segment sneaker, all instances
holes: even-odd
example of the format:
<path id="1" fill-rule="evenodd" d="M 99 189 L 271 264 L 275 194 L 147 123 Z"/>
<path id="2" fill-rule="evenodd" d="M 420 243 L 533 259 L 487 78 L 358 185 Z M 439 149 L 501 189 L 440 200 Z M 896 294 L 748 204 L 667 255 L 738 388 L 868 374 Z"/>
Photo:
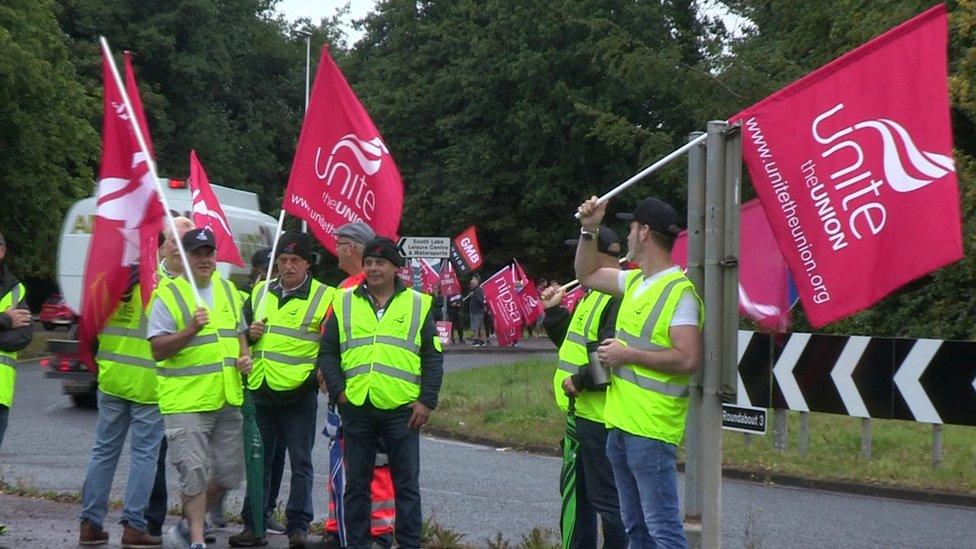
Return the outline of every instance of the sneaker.
<path id="1" fill-rule="evenodd" d="M 245 527 L 241 533 L 228 537 L 228 542 L 231 547 L 255 547 L 268 545 L 265 537 L 257 537 L 253 531 L 249 527 Z"/>
<path id="2" fill-rule="evenodd" d="M 207 549 L 207 547 L 206 543 L 195 543 L 190 546 L 190 549 Z"/>
<path id="3" fill-rule="evenodd" d="M 161 547 L 162 541 L 160 537 L 150 535 L 144 531 L 131 527 L 127 524 L 123 524 L 123 534 L 121 540 L 121 544 L 122 548 L 137 549 L 148 549 Z"/>
<path id="4" fill-rule="evenodd" d="M 300 530 L 296 530 L 298 531 L 294 531 L 288 535 L 288 548 L 302 548 L 306 547 L 307 539 L 307 532 Z"/>
<path id="5" fill-rule="evenodd" d="M 89 545 L 87 546 L 99 545 L 107 543 L 109 537 L 108 533 L 97 527 L 93 523 L 86 519 L 81 521 L 79 533 L 79 545 Z"/>
<path id="6" fill-rule="evenodd" d="M 163 538 L 163 542 L 169 547 L 184 549 L 191 549 L 191 543 L 188 525 L 185 518 L 180 520 L 177 524 L 171 527 Z"/>
<path id="7" fill-rule="evenodd" d="M 284 534 L 286 529 L 276 518 L 272 516 L 268 516 L 265 520 L 265 530 L 267 533 L 279 535 Z"/>

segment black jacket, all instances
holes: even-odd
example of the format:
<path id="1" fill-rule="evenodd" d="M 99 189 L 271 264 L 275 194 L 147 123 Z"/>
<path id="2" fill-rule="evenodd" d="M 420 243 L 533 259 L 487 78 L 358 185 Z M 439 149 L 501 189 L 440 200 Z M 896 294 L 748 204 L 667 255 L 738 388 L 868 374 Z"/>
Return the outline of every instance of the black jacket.
<path id="1" fill-rule="evenodd" d="M 0 311 L 0 350 L 7 352 L 14 352 L 22 350 L 29 345 L 32 339 L 32 325 L 15 329 L 11 329 L 12 321 L 10 316 Z M 8 269 L 5 263 L 0 262 L 0 296 L 4 296 L 14 288 L 19 282 Z M 21 296 L 19 303 L 15 304 L 13 308 L 27 309 L 26 296 Z"/>
<path id="2" fill-rule="evenodd" d="M 433 338 L 437 336 L 435 323 L 429 312 L 424 320 L 420 331 L 421 347 L 419 352 L 421 365 L 421 383 L 419 401 L 432 410 L 436 408 L 443 375 L 443 355 L 434 345 Z M 337 402 L 338 395 L 345 390 L 345 376 L 341 368 L 341 354 L 339 344 L 338 322 L 333 313 L 327 321 L 323 332 L 318 359 L 318 366 L 324 377 L 331 402 Z M 358 295 L 365 295 L 375 310 L 377 306 L 370 297 L 366 295 L 366 283 L 364 282 L 353 290 Z M 395 296 L 406 289 L 400 279 L 395 279 Z"/>

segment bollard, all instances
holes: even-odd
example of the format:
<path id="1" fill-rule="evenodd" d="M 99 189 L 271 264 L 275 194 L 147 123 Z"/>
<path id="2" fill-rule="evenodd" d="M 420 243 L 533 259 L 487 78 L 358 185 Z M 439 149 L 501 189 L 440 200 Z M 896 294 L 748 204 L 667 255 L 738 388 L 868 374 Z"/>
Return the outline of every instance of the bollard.
<path id="1" fill-rule="evenodd" d="M 800 411 L 799 414 L 799 421 L 797 446 L 799 455 L 805 457 L 808 451 L 809 443 L 809 412 Z"/>
<path id="2" fill-rule="evenodd" d="M 932 465 L 933 469 L 940 469 L 942 462 L 942 438 L 943 424 L 933 424 L 933 437 L 932 460 Z"/>
<path id="3" fill-rule="evenodd" d="M 785 452 L 787 448 L 788 418 L 787 410 L 781 409 L 774 409 L 773 426 L 774 433 L 773 437 L 773 445 L 775 449 L 781 452 Z"/>
<path id="4" fill-rule="evenodd" d="M 861 418 L 861 430 L 860 457 L 866 461 L 870 461 L 872 452 L 872 426 L 870 418 Z"/>

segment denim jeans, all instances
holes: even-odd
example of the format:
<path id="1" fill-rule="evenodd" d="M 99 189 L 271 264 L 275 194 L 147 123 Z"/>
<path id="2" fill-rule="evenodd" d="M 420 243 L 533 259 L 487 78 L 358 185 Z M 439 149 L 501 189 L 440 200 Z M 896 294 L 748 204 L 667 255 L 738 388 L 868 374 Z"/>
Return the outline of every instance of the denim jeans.
<path id="1" fill-rule="evenodd" d="M 571 543 L 573 549 L 597 548 L 597 517 L 599 516 L 603 526 L 603 548 L 612 549 L 627 546 L 627 534 L 620 515 L 620 506 L 612 469 L 606 453 L 607 429 L 603 424 L 582 418 L 576 417 L 576 437 L 579 444 L 576 465 L 576 481 L 577 509 L 575 530 Z"/>
<path id="2" fill-rule="evenodd" d="M 0 446 L 1 448 L 8 421 L 9 409 L 7 406 L 0 404 Z"/>
<path id="3" fill-rule="evenodd" d="M 310 390 L 295 403 L 283 406 L 268 406 L 256 405 L 256 419 L 263 441 L 269 441 L 264 447 L 264 491 L 269 493 L 273 472 L 272 464 L 277 446 L 275 442 L 276 437 L 283 439 L 290 461 L 291 470 L 290 491 L 286 506 L 286 534 L 301 531 L 308 532 L 313 518 L 312 491 L 313 479 L 312 451 L 315 438 L 315 427 L 318 391 Z M 249 498 L 245 497 L 242 512 L 242 518 L 247 526 L 253 526 L 253 518 Z M 273 509 L 266 498 L 265 505 L 265 515 L 269 517 Z"/>
<path id="4" fill-rule="evenodd" d="M 101 528 L 108 510 L 108 501 L 114 475 L 127 433 L 131 429 L 129 476 L 126 485 L 121 522 L 139 530 L 146 530 L 145 512 L 154 480 L 159 446 L 163 436 L 163 419 L 156 404 L 140 404 L 98 391 L 99 414 L 95 434 L 95 440 L 82 491 L 82 511 L 78 517 Z"/>
<path id="5" fill-rule="evenodd" d="M 676 446 L 654 439 L 632 435 L 617 429 L 611 429 L 608 435 L 606 452 L 612 466 L 620 502 L 620 511 L 630 542 L 630 549 L 655 548 L 687 548 L 677 495 Z"/>
<path id="6" fill-rule="evenodd" d="M 373 407 L 367 398 L 363 405 L 339 404 L 339 410 L 342 418 L 345 441 L 344 460 L 346 467 L 347 482 L 344 498 L 346 513 L 347 545 L 348 549 L 365 549 L 371 546 L 370 529 L 372 504 L 370 488 L 373 476 L 378 443 L 381 439 L 388 454 L 395 495 L 395 538 L 399 547 L 406 549 L 420 548 L 422 521 L 421 500 L 419 486 L 419 430 L 407 428 L 412 411 L 411 407 L 405 406 L 392 410 L 381 410 Z"/>

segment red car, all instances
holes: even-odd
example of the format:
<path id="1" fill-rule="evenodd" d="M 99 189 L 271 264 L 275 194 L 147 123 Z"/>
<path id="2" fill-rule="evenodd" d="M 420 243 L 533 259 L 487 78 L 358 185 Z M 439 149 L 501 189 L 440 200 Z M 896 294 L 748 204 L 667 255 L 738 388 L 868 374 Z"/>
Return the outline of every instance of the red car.
<path id="1" fill-rule="evenodd" d="M 40 312 L 39 319 L 45 329 L 52 330 L 58 326 L 64 326 L 70 329 L 71 326 L 76 323 L 77 317 L 74 312 L 63 299 L 60 294 L 54 294 L 43 304 Z"/>

